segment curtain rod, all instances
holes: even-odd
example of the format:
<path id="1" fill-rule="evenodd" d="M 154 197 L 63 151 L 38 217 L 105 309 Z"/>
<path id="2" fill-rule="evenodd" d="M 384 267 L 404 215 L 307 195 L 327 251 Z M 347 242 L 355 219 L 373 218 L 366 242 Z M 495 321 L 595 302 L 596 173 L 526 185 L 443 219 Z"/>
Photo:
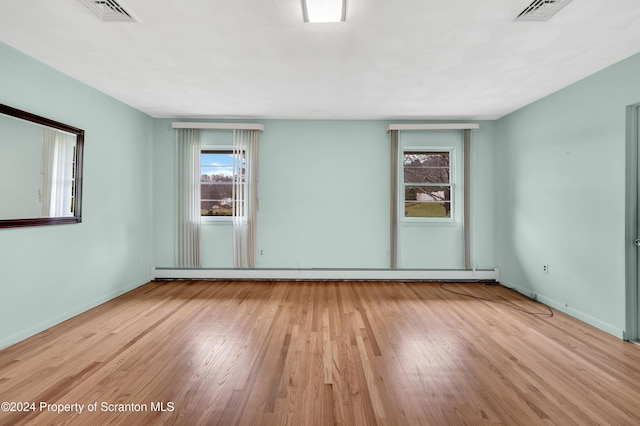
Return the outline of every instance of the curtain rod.
<path id="1" fill-rule="evenodd" d="M 399 123 L 392 123 L 387 126 L 387 132 L 394 130 L 455 130 L 478 129 L 480 124 L 476 123 L 419 123 L 415 124 Z"/>
<path id="2" fill-rule="evenodd" d="M 223 123 L 201 122 L 172 122 L 172 128 L 177 129 L 181 128 L 200 129 L 235 130 L 255 130 L 264 131 L 264 125 L 256 123 Z"/>

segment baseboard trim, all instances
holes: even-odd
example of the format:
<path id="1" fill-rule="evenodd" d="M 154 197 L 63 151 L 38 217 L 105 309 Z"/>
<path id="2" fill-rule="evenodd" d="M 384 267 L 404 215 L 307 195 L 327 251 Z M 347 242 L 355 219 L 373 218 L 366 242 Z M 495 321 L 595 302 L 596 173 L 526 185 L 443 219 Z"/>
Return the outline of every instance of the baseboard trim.
<path id="1" fill-rule="evenodd" d="M 500 279 L 499 284 L 505 287 L 515 290 L 524 295 L 535 300 L 537 300 L 550 307 L 573 317 L 581 321 L 621 339 L 624 339 L 624 330 L 611 324 L 600 320 L 572 307 L 563 305 L 565 304 L 529 289 L 524 288 L 512 282 L 506 280 Z"/>
<path id="2" fill-rule="evenodd" d="M 500 272 L 496 269 L 456 270 L 415 270 L 335 269 L 191 269 L 169 268 L 151 268 L 151 276 L 155 279 L 200 279 L 223 280 L 346 280 L 367 280 L 410 281 L 414 280 L 419 281 L 454 280 L 461 281 L 498 281 Z"/>

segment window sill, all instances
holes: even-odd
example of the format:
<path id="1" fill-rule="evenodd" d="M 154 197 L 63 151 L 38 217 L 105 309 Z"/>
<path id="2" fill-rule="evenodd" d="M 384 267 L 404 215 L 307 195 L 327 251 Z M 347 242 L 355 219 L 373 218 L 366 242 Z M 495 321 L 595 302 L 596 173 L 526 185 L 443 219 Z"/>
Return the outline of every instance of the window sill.
<path id="1" fill-rule="evenodd" d="M 200 220 L 201 225 L 207 226 L 212 225 L 216 226 L 220 225 L 224 226 L 226 225 L 231 226 L 233 223 L 233 218 L 229 216 L 220 217 L 212 216 L 201 216 L 201 222 Z M 245 217 L 242 223 L 246 225 L 247 221 Z"/>
<path id="2" fill-rule="evenodd" d="M 412 217 L 410 218 L 402 218 L 400 221 L 403 226 L 448 226 L 452 227 L 454 226 L 458 226 L 458 221 L 453 218 L 420 218 Z"/>
<path id="3" fill-rule="evenodd" d="M 225 216 L 225 217 L 203 216 L 201 218 L 201 225 L 208 226 L 216 225 L 214 226 L 232 225 L 233 219 L 232 221 L 232 217 Z"/>

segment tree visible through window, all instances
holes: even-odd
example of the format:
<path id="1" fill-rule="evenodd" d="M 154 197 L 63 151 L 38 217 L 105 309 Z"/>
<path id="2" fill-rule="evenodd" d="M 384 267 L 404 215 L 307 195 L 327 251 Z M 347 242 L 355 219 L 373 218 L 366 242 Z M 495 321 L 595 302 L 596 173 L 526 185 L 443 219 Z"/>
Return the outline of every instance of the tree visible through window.
<path id="1" fill-rule="evenodd" d="M 450 152 L 446 151 L 440 152 L 404 152 L 403 159 L 404 187 L 405 198 L 404 217 L 451 217 L 452 189 L 450 175 Z"/>
<path id="2" fill-rule="evenodd" d="M 200 180 L 201 200 L 201 216 L 232 216 L 232 195 L 234 178 L 233 163 L 233 153 L 229 150 L 221 150 L 213 151 L 209 150 L 201 152 L 201 176 Z M 244 180 L 244 156 L 243 159 L 243 172 L 240 178 Z"/>

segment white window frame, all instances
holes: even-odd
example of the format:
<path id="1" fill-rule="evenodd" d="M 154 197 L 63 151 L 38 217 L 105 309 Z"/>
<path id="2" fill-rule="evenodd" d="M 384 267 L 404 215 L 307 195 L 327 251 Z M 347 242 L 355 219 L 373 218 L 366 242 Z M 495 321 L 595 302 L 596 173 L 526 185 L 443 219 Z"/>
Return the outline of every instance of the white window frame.
<path id="1" fill-rule="evenodd" d="M 457 193 L 458 189 L 456 180 L 460 171 L 456 170 L 457 158 L 456 147 L 430 146 L 404 146 L 401 150 L 398 160 L 399 161 L 398 174 L 398 194 L 400 199 L 398 205 L 398 216 L 403 223 L 410 224 L 433 224 L 452 225 L 458 222 L 458 206 Z M 405 190 L 406 186 L 416 186 L 415 184 L 404 182 L 404 160 L 405 154 L 411 152 L 445 152 L 449 154 L 449 182 L 448 186 L 451 188 L 450 207 L 450 217 L 405 217 Z"/>
<path id="2" fill-rule="evenodd" d="M 232 226 L 233 216 L 204 216 L 200 216 L 202 224 L 219 225 L 227 225 Z M 233 153 L 233 145 L 202 145 L 200 151 L 201 155 L 208 152 Z M 246 201 L 246 195 L 247 187 L 248 186 L 244 185 L 245 197 Z"/>

